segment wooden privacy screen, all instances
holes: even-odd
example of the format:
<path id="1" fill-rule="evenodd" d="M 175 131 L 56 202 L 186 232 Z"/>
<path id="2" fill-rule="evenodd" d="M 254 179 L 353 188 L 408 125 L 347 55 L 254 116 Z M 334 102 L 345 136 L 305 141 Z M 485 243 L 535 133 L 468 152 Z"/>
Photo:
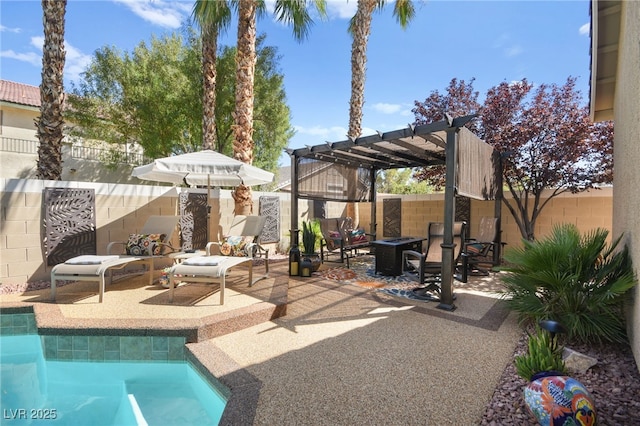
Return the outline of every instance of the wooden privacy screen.
<path id="1" fill-rule="evenodd" d="M 182 192 L 179 195 L 180 227 L 180 242 L 182 250 L 204 249 L 208 242 L 207 209 L 208 211 L 207 198 L 207 194 Z"/>
<path id="2" fill-rule="evenodd" d="M 97 254 L 96 243 L 95 189 L 61 188 L 45 188 L 43 196 L 44 206 L 43 241 L 44 253 L 48 266 L 53 266 L 79 255 Z"/>
<path id="3" fill-rule="evenodd" d="M 259 216 L 266 216 L 266 219 L 262 234 L 259 239 L 260 243 L 275 243 L 280 241 L 280 201 L 279 197 L 269 196 L 259 196 Z"/>

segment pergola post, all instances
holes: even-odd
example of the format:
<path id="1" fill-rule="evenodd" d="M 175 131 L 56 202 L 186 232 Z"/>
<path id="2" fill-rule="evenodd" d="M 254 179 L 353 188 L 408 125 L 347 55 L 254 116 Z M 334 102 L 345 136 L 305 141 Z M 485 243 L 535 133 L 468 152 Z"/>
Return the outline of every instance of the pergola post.
<path id="1" fill-rule="evenodd" d="M 502 221 L 501 217 L 503 196 L 503 155 L 494 150 L 494 169 L 496 185 L 495 191 L 494 210 L 494 214 L 497 219 L 496 230 L 497 230 L 495 243 L 493 251 L 493 265 L 497 265 L 501 264 L 503 246 L 502 245 Z"/>
<path id="2" fill-rule="evenodd" d="M 455 127 L 450 127 L 447 131 L 447 138 L 445 150 L 446 156 L 446 172 L 445 195 L 444 218 L 444 231 L 442 247 L 442 258 L 441 289 L 440 302 L 437 307 L 446 310 L 451 311 L 455 309 L 452 284 L 453 284 L 454 266 L 454 251 L 453 234 L 455 215 L 455 195 L 457 168 L 457 150 L 458 132 L 459 128 Z"/>
<path id="3" fill-rule="evenodd" d="M 371 211 L 370 232 L 373 241 L 377 239 L 377 222 L 376 218 L 377 212 L 377 198 L 376 175 L 376 169 L 373 167 L 370 171 L 370 188 L 371 194 L 370 193 L 371 206 Z"/>
<path id="4" fill-rule="evenodd" d="M 290 246 L 299 245 L 298 214 L 298 179 L 300 158 L 295 155 L 291 155 L 291 213 L 290 236 Z"/>

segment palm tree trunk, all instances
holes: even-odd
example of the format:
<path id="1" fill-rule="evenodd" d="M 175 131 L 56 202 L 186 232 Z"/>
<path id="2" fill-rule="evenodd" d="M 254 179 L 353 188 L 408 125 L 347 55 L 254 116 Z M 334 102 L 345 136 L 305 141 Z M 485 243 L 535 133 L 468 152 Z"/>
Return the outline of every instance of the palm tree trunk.
<path id="1" fill-rule="evenodd" d="M 349 118 L 349 125 L 348 136 L 353 139 L 357 138 L 361 135 L 362 129 L 362 121 L 364 101 L 364 92 L 366 76 L 367 48 L 371 27 L 372 15 L 376 5 L 376 0 L 359 0 L 358 5 L 353 24 L 353 37 L 351 63 L 351 92 Z M 359 210 L 355 203 L 348 203 L 346 207 L 347 212 L 346 215 L 352 217 L 354 225 L 359 224 Z M 357 171 L 355 168 L 349 178 L 349 196 L 354 198 L 357 187 Z"/>
<path id="2" fill-rule="evenodd" d="M 256 60 L 256 3 L 252 0 L 240 0 L 238 10 L 238 30 L 236 68 L 236 106 L 234 116 L 234 140 L 233 144 L 234 158 L 248 164 L 253 164 L 253 141 L 252 137 L 253 131 L 254 79 Z M 249 214 L 253 212 L 251 188 L 244 185 L 239 185 L 232 194 L 235 201 L 235 214 Z"/>
<path id="3" fill-rule="evenodd" d="M 351 84 L 351 92 L 348 136 L 355 139 L 360 136 L 361 130 L 364 100 L 364 90 L 366 75 L 367 48 L 371 27 L 372 14 L 376 6 L 376 0 L 359 0 L 357 10 L 354 17 L 353 30 L 353 37 L 351 63 L 351 71 L 352 75 Z"/>
<path id="4" fill-rule="evenodd" d="M 42 62 L 42 81 L 40 87 L 41 104 L 40 115 L 36 120 L 37 134 L 40 143 L 38 148 L 37 175 L 38 179 L 60 180 L 62 172 L 62 144 L 64 123 L 62 110 L 64 97 L 63 74 L 65 59 L 64 39 L 65 27 L 66 0 L 42 0 L 44 35 L 44 40 Z"/>
<path id="5" fill-rule="evenodd" d="M 203 102 L 203 115 L 202 128 L 203 138 L 202 149 L 216 150 L 216 124 L 215 120 L 216 88 L 216 83 L 217 75 L 216 71 L 217 51 L 217 42 L 218 32 L 213 25 L 202 31 L 202 61 L 204 85 Z"/>

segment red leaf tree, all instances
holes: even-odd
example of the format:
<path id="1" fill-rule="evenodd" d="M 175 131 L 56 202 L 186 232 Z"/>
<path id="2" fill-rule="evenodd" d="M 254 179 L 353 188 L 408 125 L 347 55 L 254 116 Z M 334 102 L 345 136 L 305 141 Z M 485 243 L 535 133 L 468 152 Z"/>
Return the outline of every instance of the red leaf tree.
<path id="1" fill-rule="evenodd" d="M 503 182 L 513 197 L 502 199 L 514 218 L 524 239 L 533 240 L 536 221 L 544 207 L 555 197 L 565 192 L 578 193 L 605 183 L 611 183 L 613 174 L 613 122 L 591 123 L 587 106 L 580 106 L 580 92 L 575 89 L 576 79 L 569 77 L 563 86 L 539 84 L 536 88 L 525 79 L 515 83 L 502 83 L 488 90 L 483 107 L 477 106 L 477 93 L 472 90 L 473 79 L 469 85 L 453 79 L 444 97 L 434 92 L 423 103 L 417 102 L 414 111 L 418 124 L 444 118 L 442 112 L 446 111 L 455 116 L 479 112 L 480 120 L 474 131 L 501 154 L 503 165 Z M 436 185 L 441 183 L 441 173 L 436 170 L 420 170 L 415 175 L 417 179 L 427 180 Z M 441 109 L 446 107 L 454 107 L 453 112 Z"/>

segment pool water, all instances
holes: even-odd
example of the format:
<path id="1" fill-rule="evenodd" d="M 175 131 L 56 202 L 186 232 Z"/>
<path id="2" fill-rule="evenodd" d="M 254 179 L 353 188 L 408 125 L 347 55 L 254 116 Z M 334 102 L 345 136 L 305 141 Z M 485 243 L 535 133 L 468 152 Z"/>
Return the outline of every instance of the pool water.
<path id="1" fill-rule="evenodd" d="M 110 363 L 67 361 L 48 361 L 44 358 L 39 334 L 0 336 L 0 424 L 15 425 L 46 424 L 65 425 L 218 425 L 226 404 L 225 398 L 196 372 L 187 362 L 175 363 L 131 362 Z"/>

